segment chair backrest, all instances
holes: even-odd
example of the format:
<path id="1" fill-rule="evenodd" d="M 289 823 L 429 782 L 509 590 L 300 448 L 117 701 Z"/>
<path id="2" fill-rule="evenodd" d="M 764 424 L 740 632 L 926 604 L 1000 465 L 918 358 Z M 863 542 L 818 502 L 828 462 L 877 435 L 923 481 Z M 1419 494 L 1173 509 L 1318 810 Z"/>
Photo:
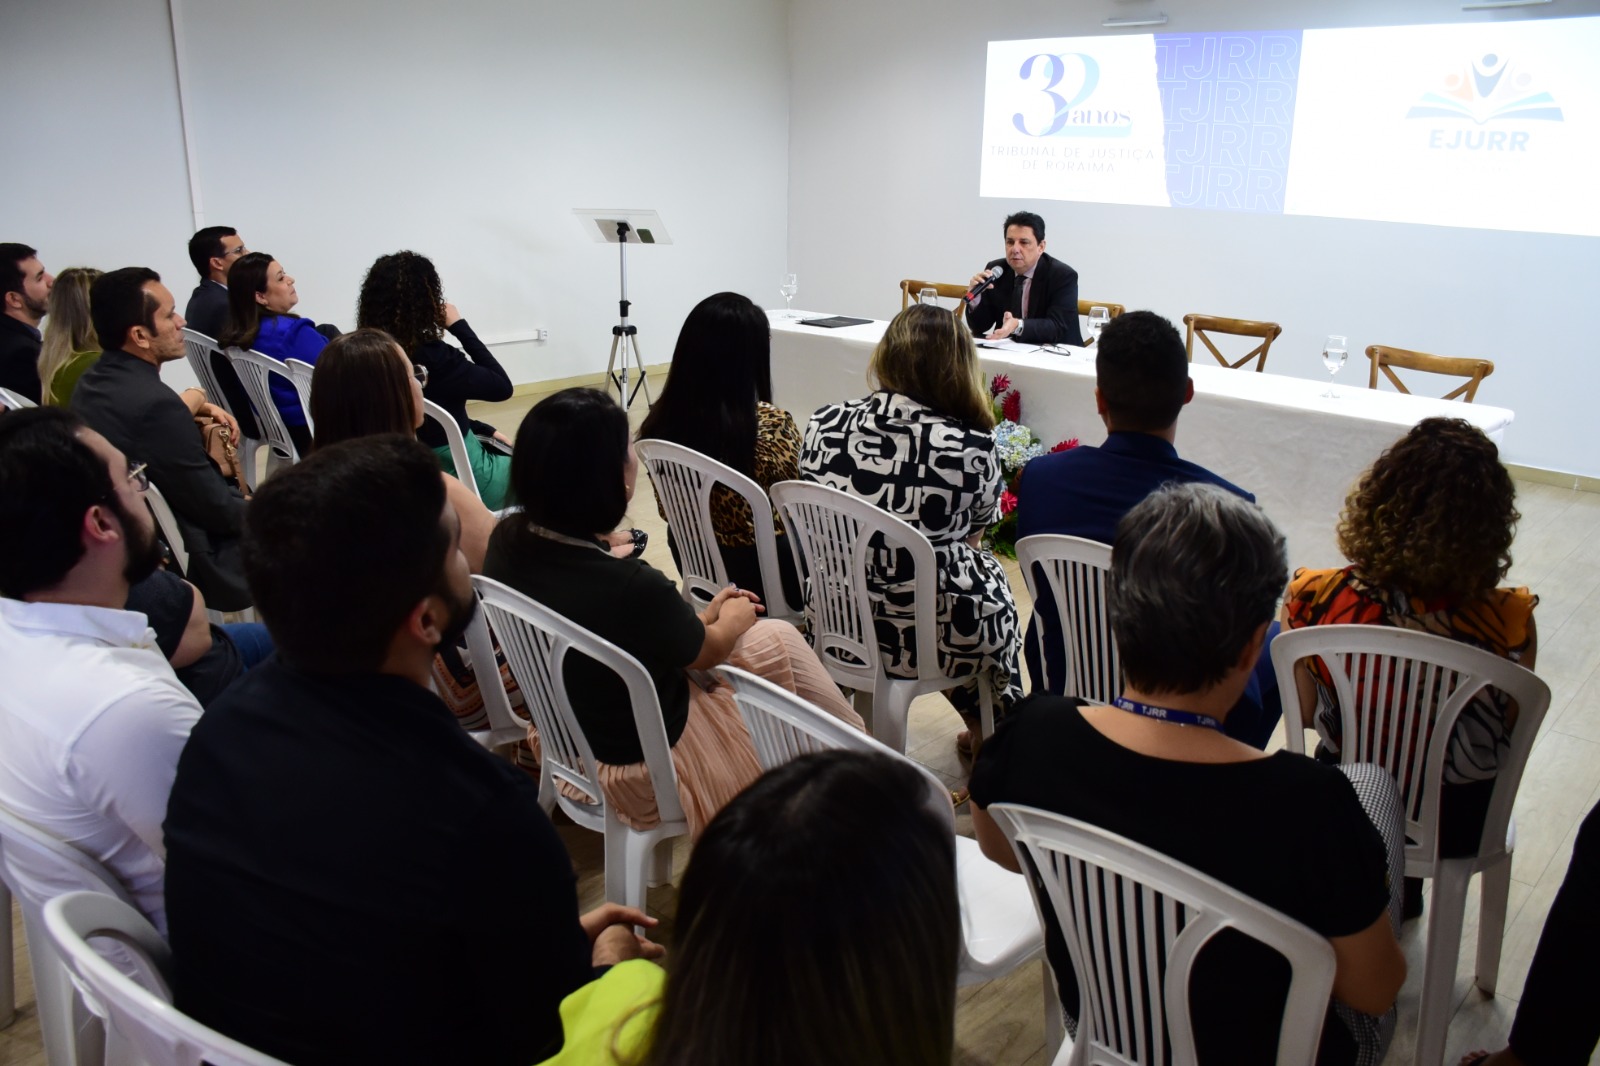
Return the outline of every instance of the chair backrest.
<path id="1" fill-rule="evenodd" d="M 300 457 L 271 393 L 269 377 L 274 374 L 292 383 L 292 376 L 287 366 L 281 361 L 253 350 L 232 347 L 224 351 L 249 397 L 258 425 L 268 444 L 294 461 L 299 461 Z"/>
<path id="2" fill-rule="evenodd" d="M 1194 351 L 1194 340 L 1196 335 L 1221 365 L 1236 369 L 1253 359 L 1257 361 L 1254 370 L 1263 371 L 1271 343 L 1282 333 L 1280 324 L 1190 313 L 1183 316 L 1186 327 L 1186 353 L 1192 363 Z M 1212 333 L 1261 339 L 1260 343 L 1233 362 L 1229 362 L 1208 334 Z"/>
<path id="3" fill-rule="evenodd" d="M 54 898 L 44 909 L 44 927 L 92 1011 L 105 1020 L 108 1031 L 108 1063 L 133 1061 L 170 1066 L 284 1066 L 282 1061 L 243 1045 L 195 1021 L 173 1007 L 166 981 L 171 952 L 153 927 L 136 910 L 115 899 L 94 893 L 76 892 Z M 89 940 L 109 940 L 139 962 L 140 981 L 123 974 Z"/>
<path id="4" fill-rule="evenodd" d="M 471 617 L 465 634 L 473 676 L 483 700 L 487 729 L 468 729 L 469 735 L 491 749 L 526 739 L 528 734 L 528 722 L 515 714 L 504 685 L 485 611 L 479 610 Z"/>
<path id="5" fill-rule="evenodd" d="M 918 672 L 925 677 L 940 675 L 936 627 L 937 563 L 933 547 L 925 536 L 909 524 L 866 501 L 830 487 L 802 481 L 782 481 L 771 486 L 771 496 L 780 513 L 807 584 L 806 616 L 814 650 L 835 680 L 858 689 L 871 690 L 884 669 L 873 617 L 869 576 L 877 560 L 890 556 L 895 548 L 909 553 L 914 567 L 914 619 Z"/>
<path id="6" fill-rule="evenodd" d="M 1494 363 L 1490 360 L 1441 356 L 1381 345 L 1372 345 L 1365 350 L 1370 363 L 1369 389 L 1377 389 L 1380 369 L 1401 393 L 1410 394 L 1409 390 L 1392 368 L 1396 367 L 1428 373 L 1465 378 L 1464 382 L 1442 397 L 1446 400 L 1460 398 L 1469 403 L 1473 402 L 1480 382 L 1494 372 Z"/>
<path id="7" fill-rule="evenodd" d="M 446 437 L 457 479 L 481 499 L 481 494 L 477 485 L 465 439 L 454 417 L 436 402 L 425 398 L 423 402 L 424 416 L 432 420 L 441 427 Z"/>
<path id="8" fill-rule="evenodd" d="M 295 389 L 305 416 L 308 429 L 314 434 L 314 423 L 312 418 L 311 397 L 311 384 L 315 369 L 313 365 L 300 360 L 291 358 L 284 361 L 289 378 Z"/>
<path id="9" fill-rule="evenodd" d="M 11 390 L 0 388 L 0 408 L 15 410 L 37 406 L 33 401 Z"/>
<path id="10" fill-rule="evenodd" d="M 922 288 L 934 288 L 940 298 L 954 299 L 956 303 L 953 312 L 958 319 L 963 315 L 966 305 L 965 296 L 968 291 L 968 285 L 957 283 L 943 283 L 912 279 L 903 279 L 899 284 L 902 295 L 902 310 L 919 298 Z"/>
<path id="11" fill-rule="evenodd" d="M 1270 946 L 1289 960 L 1292 971 L 1278 1042 L 1278 1066 L 1312 1066 L 1336 970 L 1332 945 L 1320 934 L 1211 877 L 1111 832 L 1043 810 L 999 803 L 987 809 L 1009 839 L 1024 869 L 1036 869 L 1047 899 L 1034 898 L 1042 919 L 1050 907 L 1062 929 L 1080 989 L 1081 1017 L 1070 1061 L 1075 1064 L 1194 1064 L 1196 1059 L 1187 990 L 1197 955 L 1218 933 L 1231 928 Z"/>
<path id="12" fill-rule="evenodd" d="M 1397 780 L 1404 806 L 1408 859 L 1430 863 L 1436 856 L 1439 799 L 1449 738 L 1461 713 L 1478 693 L 1493 688 L 1516 702 L 1517 710 L 1507 752 L 1501 756 L 1483 832 L 1481 856 L 1504 850 L 1507 825 L 1524 766 L 1550 699 L 1550 688 L 1532 672 L 1490 652 L 1441 636 L 1380 625 L 1313 625 L 1279 634 L 1271 644 L 1272 661 L 1283 693 L 1296 693 L 1295 666 L 1304 659 L 1318 658 L 1329 673 L 1340 726 L 1340 762 L 1376 763 Z M 1291 707 L 1286 709 L 1286 747 L 1303 752 L 1304 739 Z"/>
<path id="13" fill-rule="evenodd" d="M 597 764 L 588 740 L 577 721 L 562 673 L 567 656 L 574 651 L 612 670 L 627 687 L 632 715 L 655 792 L 661 822 L 682 822 L 685 818 L 678 795 L 676 771 L 656 690 L 648 672 L 634 656 L 536 601 L 492 579 L 476 575 L 472 578 L 490 627 L 496 636 L 540 736 L 541 762 L 549 762 L 551 776 L 574 785 L 593 800 L 585 805 L 557 791 L 558 801 L 572 819 L 595 830 L 606 816 L 605 799 L 595 776 Z"/>
<path id="14" fill-rule="evenodd" d="M 206 395 L 207 400 L 221 407 L 237 418 L 239 413 L 232 410 L 232 406 L 215 373 L 211 360 L 211 353 L 221 351 L 215 339 L 193 329 L 185 328 L 183 334 L 187 363 Z"/>
<path id="15" fill-rule="evenodd" d="M 1078 304 L 1078 314 L 1083 317 L 1091 313 L 1092 308 L 1098 306 L 1107 308 L 1110 319 L 1115 319 L 1125 312 L 1124 304 L 1099 300 L 1079 299 Z"/>
<path id="16" fill-rule="evenodd" d="M 181 572 L 187 577 L 189 570 L 189 553 L 183 535 L 172 510 L 157 486 L 151 481 L 145 493 L 146 502 L 155 520 L 158 532 L 171 550 Z"/>
<path id="17" fill-rule="evenodd" d="M 1035 618 L 1038 622 L 1038 605 L 1046 594 L 1053 604 L 1060 631 L 1056 638 L 1065 650 L 1066 678 L 1050 679 L 1044 655 L 1040 660 L 1048 676 L 1036 680 L 1036 687 L 1107 704 L 1119 694 L 1123 685 L 1120 659 L 1111 628 L 1106 588 L 1111 562 L 1111 546 L 1082 538 L 1055 534 L 1042 534 L 1021 538 L 1016 544 L 1017 560 L 1035 607 Z M 1037 630 L 1041 640 L 1050 640 L 1041 623 Z M 1042 591 L 1036 584 L 1042 574 L 1046 584 Z"/>
<path id="18" fill-rule="evenodd" d="M 751 512 L 762 587 L 759 591 L 768 617 L 783 618 L 791 616 L 782 588 L 771 500 L 757 482 L 729 466 L 685 446 L 663 440 L 639 440 L 635 445 L 637 456 L 646 467 L 670 528 L 674 530 L 685 601 L 702 608 L 728 581 L 727 570 L 716 536 L 711 514 L 712 490 L 721 485 L 744 500 Z"/>
<path id="19" fill-rule="evenodd" d="M 768 771 L 806 753 L 843 749 L 887 755 L 917 769 L 927 783 L 926 807 L 954 833 L 954 816 L 948 788 L 923 765 L 770 681 L 733 666 L 718 667 L 717 673 L 733 688 L 735 701 L 749 731 L 762 769 Z"/>

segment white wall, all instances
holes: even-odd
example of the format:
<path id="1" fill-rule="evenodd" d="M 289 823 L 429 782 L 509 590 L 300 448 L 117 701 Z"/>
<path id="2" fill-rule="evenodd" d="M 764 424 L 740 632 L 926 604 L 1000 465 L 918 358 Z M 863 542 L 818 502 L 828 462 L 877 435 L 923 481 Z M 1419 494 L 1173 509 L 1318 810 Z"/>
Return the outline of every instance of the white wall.
<path id="1" fill-rule="evenodd" d="M 1156 310 L 1177 322 L 1189 310 L 1278 321 L 1286 327 L 1268 362 L 1272 372 L 1325 378 L 1317 353 L 1326 332 L 1348 333 L 1353 357 L 1340 379 L 1365 384 L 1364 347 L 1376 343 L 1492 359 L 1497 367 L 1478 400 L 1516 410 L 1503 454 L 1513 462 L 1600 476 L 1600 435 L 1589 431 L 1588 405 L 1600 394 L 1600 360 L 1594 359 L 1590 296 L 1600 275 L 1600 240 L 1295 217 L 977 197 L 986 41 L 1103 33 L 1102 18 L 1165 11 L 1171 32 L 1403 24 L 1527 17 L 1462 13 L 1458 4 L 1427 0 L 1314 3 L 1304 0 L 1090 2 L 1070 5 L 1031 0 L 974 6 L 961 0 L 864 5 L 848 0 L 798 0 L 791 11 L 790 269 L 800 274 L 799 307 L 886 318 L 899 308 L 897 284 L 903 276 L 962 282 L 1001 252 L 1000 225 L 1006 213 L 1026 207 L 1044 215 L 1050 251 L 1079 269 L 1082 295 Z M 1600 12 L 1600 3 L 1560 0 L 1542 12 L 1565 16 Z M 1094 441 L 1103 433 L 1092 411 L 1084 411 L 1083 437 Z"/>
<path id="2" fill-rule="evenodd" d="M 549 344 L 515 343 L 496 347 L 519 383 L 601 371 L 617 318 L 617 248 L 592 243 L 570 211 L 575 207 L 657 209 L 675 245 L 629 249 L 630 295 L 646 361 L 667 362 L 683 316 L 698 299 L 723 288 L 761 297 L 783 270 L 787 189 L 788 61 L 783 0 L 692 0 L 666 5 L 633 0 L 525 4 L 502 0 L 396 4 L 385 0 L 282 0 L 269 6 L 233 0 L 178 0 L 204 223 L 235 225 L 251 248 L 271 252 L 297 277 L 303 315 L 351 328 L 361 277 L 376 256 L 406 247 L 434 257 L 451 298 L 487 340 L 550 330 Z M 30 147 L 32 164 L 0 175 L 0 197 L 13 206 L 6 228 L 40 248 L 47 266 L 149 264 L 184 298 L 195 280 L 183 247 L 192 230 L 166 0 L 52 0 L 8 7 L 0 22 L 0 92 L 35 106 L 8 109 L 8 142 Z M 115 160 L 90 155 L 107 138 L 116 144 Z"/>

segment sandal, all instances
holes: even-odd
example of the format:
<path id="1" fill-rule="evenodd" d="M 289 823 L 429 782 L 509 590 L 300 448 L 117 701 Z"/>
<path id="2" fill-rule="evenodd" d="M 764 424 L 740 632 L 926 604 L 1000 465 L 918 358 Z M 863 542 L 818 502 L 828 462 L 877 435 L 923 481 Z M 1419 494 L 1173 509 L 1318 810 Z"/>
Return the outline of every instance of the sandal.
<path id="1" fill-rule="evenodd" d="M 952 807 L 958 809 L 970 800 L 970 790 L 965 787 L 950 791 Z"/>
<path id="2" fill-rule="evenodd" d="M 627 558 L 635 558 L 643 554 L 648 542 L 648 534 L 640 529 L 634 528 L 628 530 L 634 545 L 633 549 Z"/>

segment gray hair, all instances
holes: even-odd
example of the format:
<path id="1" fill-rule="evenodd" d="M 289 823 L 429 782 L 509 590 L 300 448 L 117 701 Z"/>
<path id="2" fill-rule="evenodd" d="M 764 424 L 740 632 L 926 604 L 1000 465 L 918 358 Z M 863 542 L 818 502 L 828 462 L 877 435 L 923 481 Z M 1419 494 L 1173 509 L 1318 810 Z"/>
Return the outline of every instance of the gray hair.
<path id="1" fill-rule="evenodd" d="M 1257 506 L 1213 484 L 1166 484 L 1130 511 L 1120 522 L 1115 537 L 1107 594 L 1112 626 L 1127 682 L 1147 694 L 1198 692 L 1222 680 L 1235 665 L 1258 626 L 1270 620 L 1287 581 L 1285 537 Z"/>

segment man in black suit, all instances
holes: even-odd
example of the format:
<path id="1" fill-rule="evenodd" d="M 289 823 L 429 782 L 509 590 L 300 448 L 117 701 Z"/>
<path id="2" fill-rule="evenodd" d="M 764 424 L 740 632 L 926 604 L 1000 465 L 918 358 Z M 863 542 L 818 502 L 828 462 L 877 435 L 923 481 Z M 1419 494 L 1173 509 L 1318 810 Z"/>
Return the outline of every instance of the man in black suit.
<path id="1" fill-rule="evenodd" d="M 1028 344 L 1082 346 L 1078 312 L 1078 274 L 1072 267 L 1046 254 L 1044 219 L 1032 212 L 1018 212 L 1006 218 L 1004 228 L 1006 257 L 989 262 L 983 271 L 971 278 L 971 287 L 986 282 L 992 269 L 998 266 L 1003 272 L 994 284 L 970 304 L 965 315 L 972 334 L 998 339 L 1007 337 Z"/>
<path id="2" fill-rule="evenodd" d="M 179 396 L 159 379 L 160 365 L 184 357 L 183 318 L 176 312 L 174 297 L 152 269 L 131 267 L 109 272 L 93 283 L 90 294 L 92 321 L 106 351 L 81 377 L 70 404 L 86 423 L 135 460 L 148 463 L 148 477 L 162 493 L 175 516 L 190 557 L 187 578 L 201 590 L 210 606 L 223 611 L 239 611 L 252 605 L 240 555 L 240 535 L 247 502 L 239 488 L 223 476 L 207 454 L 193 417 L 207 413 L 239 431 L 233 419 L 194 388 Z"/>
<path id="3" fill-rule="evenodd" d="M 41 403 L 41 386 L 36 366 L 43 341 L 39 326 L 46 313 L 46 303 L 54 278 L 44 268 L 33 248 L 21 243 L 0 243 L 0 375 L 0 387 L 15 392 L 36 404 Z"/>
<path id="4" fill-rule="evenodd" d="M 201 279 L 189 299 L 184 314 L 188 327 L 214 339 L 220 336 L 228 320 L 228 297 L 227 280 L 232 264 L 248 251 L 234 227 L 212 226 L 197 231 L 188 243 L 189 257 Z"/>

